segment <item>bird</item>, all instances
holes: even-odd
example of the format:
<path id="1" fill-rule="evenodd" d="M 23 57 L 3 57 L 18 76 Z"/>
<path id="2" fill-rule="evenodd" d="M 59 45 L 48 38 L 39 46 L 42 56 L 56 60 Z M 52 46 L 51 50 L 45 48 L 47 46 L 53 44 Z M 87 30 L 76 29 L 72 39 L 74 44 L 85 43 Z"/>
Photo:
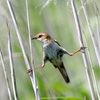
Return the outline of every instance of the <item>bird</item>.
<path id="1" fill-rule="evenodd" d="M 47 61 L 51 62 L 54 67 L 58 69 L 64 79 L 66 83 L 70 83 L 70 81 L 67 71 L 65 67 L 62 59 L 64 54 L 66 54 L 70 56 L 72 56 L 78 52 L 80 51 L 84 51 L 82 50 L 87 47 L 79 47 L 81 48 L 79 49 L 73 53 L 70 53 L 62 47 L 61 46 L 56 40 L 52 38 L 49 34 L 45 33 L 39 33 L 33 37 L 32 36 L 32 40 L 36 40 L 35 39 L 40 41 L 42 43 L 43 53 L 43 57 L 42 66 L 35 68 L 36 69 L 43 68 L 47 62 Z M 30 69 L 29 72 L 31 71 Z"/>

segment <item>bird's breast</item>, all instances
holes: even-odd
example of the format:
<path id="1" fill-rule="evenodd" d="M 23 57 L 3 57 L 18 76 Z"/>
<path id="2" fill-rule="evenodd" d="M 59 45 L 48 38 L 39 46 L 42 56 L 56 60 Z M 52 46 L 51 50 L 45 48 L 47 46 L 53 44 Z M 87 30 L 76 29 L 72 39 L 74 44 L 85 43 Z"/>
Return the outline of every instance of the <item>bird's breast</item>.
<path id="1" fill-rule="evenodd" d="M 63 54 L 61 52 L 59 45 L 58 45 L 54 43 L 50 43 L 50 44 L 43 47 L 45 55 L 47 56 L 49 61 L 55 65 L 56 65 L 62 61 L 62 58 Z"/>

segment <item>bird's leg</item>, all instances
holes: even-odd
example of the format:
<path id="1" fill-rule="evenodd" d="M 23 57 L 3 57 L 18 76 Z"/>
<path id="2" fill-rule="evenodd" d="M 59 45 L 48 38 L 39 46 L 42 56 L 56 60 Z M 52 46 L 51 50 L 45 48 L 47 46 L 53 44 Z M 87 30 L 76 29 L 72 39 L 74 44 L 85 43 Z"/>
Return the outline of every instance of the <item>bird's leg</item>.
<path id="1" fill-rule="evenodd" d="M 43 58 L 42 66 L 35 68 L 34 67 L 35 70 L 41 68 L 43 68 L 44 67 L 46 62 L 47 62 L 47 57 L 45 55 L 44 53 Z M 28 73 L 30 73 L 34 70 L 30 69 L 29 68 Z"/>
<path id="2" fill-rule="evenodd" d="M 27 73 L 28 73 L 32 74 L 33 70 L 34 69 L 28 69 Z M 41 68 L 42 68 L 46 65 L 42 65 L 42 66 L 35 68 L 34 67 L 35 70 Z"/>
<path id="3" fill-rule="evenodd" d="M 43 57 L 42 66 L 35 68 L 36 69 L 43 68 L 44 67 L 46 62 L 48 61 L 48 58 L 44 53 L 43 51 Z"/>
<path id="4" fill-rule="evenodd" d="M 61 50 L 64 54 L 68 54 L 69 56 L 73 56 L 75 54 L 80 51 L 84 52 L 84 49 L 87 47 L 79 47 L 81 48 L 73 53 L 70 53 L 63 48 L 61 48 Z"/>
<path id="5" fill-rule="evenodd" d="M 42 66 L 35 68 L 34 67 L 35 70 L 41 68 L 42 68 L 46 65 L 42 65 Z M 28 69 L 27 73 L 32 73 L 33 69 Z"/>
<path id="6" fill-rule="evenodd" d="M 45 56 L 46 55 L 43 55 L 43 59 L 42 66 L 35 68 L 35 70 L 41 68 L 43 68 L 44 67 L 47 60 Z"/>
<path id="7" fill-rule="evenodd" d="M 36 70 L 37 69 L 42 68 L 45 66 L 43 65 L 34 69 Z"/>
<path id="8" fill-rule="evenodd" d="M 79 47 L 81 48 L 73 53 L 72 53 L 68 55 L 72 56 L 80 51 L 84 52 L 84 49 L 87 47 Z"/>

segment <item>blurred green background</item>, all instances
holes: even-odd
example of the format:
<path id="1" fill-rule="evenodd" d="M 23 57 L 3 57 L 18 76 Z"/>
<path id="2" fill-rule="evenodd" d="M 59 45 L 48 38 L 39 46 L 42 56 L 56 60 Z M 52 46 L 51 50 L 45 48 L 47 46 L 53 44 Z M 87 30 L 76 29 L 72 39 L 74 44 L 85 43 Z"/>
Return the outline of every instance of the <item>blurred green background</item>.
<path id="1" fill-rule="evenodd" d="M 42 32 L 46 32 L 48 33 L 61 44 L 61 46 L 65 48 L 67 51 L 72 52 L 80 48 L 79 43 L 78 36 L 72 11 L 70 1 L 64 0 L 50 0 L 50 2 L 45 6 L 47 0 L 29 0 L 29 7 L 30 25 L 32 36 L 32 37 L 38 33 Z M 77 54 L 71 57 L 67 55 L 66 54 L 63 58 L 64 64 L 68 72 L 71 82 L 70 84 L 66 84 L 64 80 L 60 74 L 57 69 L 56 69 L 48 62 L 44 68 L 43 69 L 39 69 L 35 71 L 38 83 L 41 96 L 42 97 L 72 97 L 79 98 L 83 99 L 86 98 L 86 100 L 91 100 L 90 92 L 88 83 L 86 75 L 83 61 L 81 53 L 77 53 Z M 7 46 L 8 33 L 6 23 L 6 17 L 8 20 L 11 34 L 14 63 L 16 77 L 19 100 L 31 100 L 35 99 L 33 90 L 29 77 L 24 60 L 20 46 L 11 17 L 6 2 L 6 0 L 0 0 L 0 46 L 3 52 L 5 63 L 6 68 L 10 83 L 11 85 L 10 71 Z M 26 51 L 28 55 L 28 57 L 30 57 L 29 44 L 27 26 L 26 11 L 25 4 L 25 0 L 11 0 L 11 1 L 18 23 L 24 43 Z M 91 56 L 93 65 L 96 73 L 97 81 L 99 84 L 100 68 L 98 67 L 98 63 L 95 55 L 93 46 L 89 32 L 88 28 L 83 11 L 81 8 L 81 5 L 80 0 L 75 0 L 79 16 L 81 21 L 82 29 L 84 32 L 83 37 L 87 39 L 88 47 L 90 51 Z M 97 29 L 96 23 L 95 16 L 100 14 L 99 10 L 95 9 L 96 7 L 94 4 L 95 2 L 98 8 L 99 6 L 100 8 L 100 4 L 99 0 L 92 1 L 87 1 L 86 6 L 89 17 L 94 33 L 97 33 L 96 27 Z M 33 47 L 34 67 L 38 67 L 41 66 L 42 62 L 42 48 L 41 43 L 37 41 L 33 41 Z M 9 100 L 7 91 L 6 86 L 3 70 L 0 61 L 0 100 Z M 48 99 L 51 100 L 66 100 L 64 99 L 56 98 Z M 85 3 L 86 1 L 84 0 Z"/>

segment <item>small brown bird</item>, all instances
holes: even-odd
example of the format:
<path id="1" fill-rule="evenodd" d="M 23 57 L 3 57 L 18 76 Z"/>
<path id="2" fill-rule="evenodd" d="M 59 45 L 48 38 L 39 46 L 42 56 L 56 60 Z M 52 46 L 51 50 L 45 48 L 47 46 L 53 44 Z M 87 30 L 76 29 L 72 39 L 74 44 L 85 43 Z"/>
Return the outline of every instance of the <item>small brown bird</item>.
<path id="1" fill-rule="evenodd" d="M 58 69 L 66 82 L 67 83 L 71 82 L 70 81 L 70 79 L 69 78 L 66 70 L 63 63 L 62 58 L 64 54 L 67 54 L 71 56 L 80 51 L 83 51 L 81 50 L 85 48 L 86 47 L 81 47 L 80 49 L 73 53 L 70 53 L 60 46 L 60 44 L 49 35 L 46 33 L 40 33 L 38 34 L 34 37 L 31 39 L 36 39 L 42 42 L 43 50 L 43 62 L 41 67 L 38 67 L 34 69 L 43 68 L 48 60 L 49 61 L 50 61 L 56 69 L 57 67 Z"/>

